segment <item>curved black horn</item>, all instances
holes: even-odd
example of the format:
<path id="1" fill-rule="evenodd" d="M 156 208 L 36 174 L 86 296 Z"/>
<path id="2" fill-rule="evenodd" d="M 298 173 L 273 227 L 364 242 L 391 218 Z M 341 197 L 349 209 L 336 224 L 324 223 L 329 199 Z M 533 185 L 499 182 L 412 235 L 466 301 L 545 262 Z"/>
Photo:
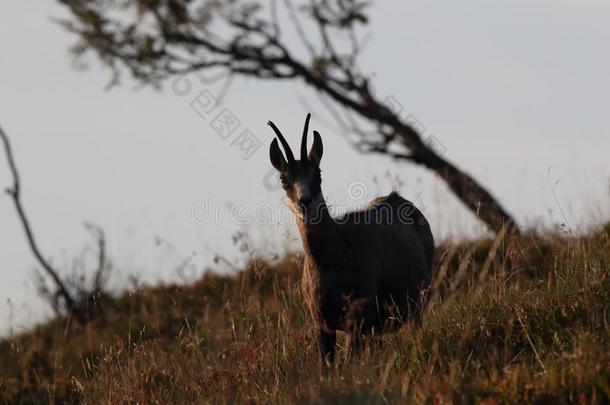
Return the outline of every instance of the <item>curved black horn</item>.
<path id="1" fill-rule="evenodd" d="M 274 131 L 279 139 L 284 148 L 286 155 L 287 159 L 289 163 L 295 161 L 294 156 L 291 150 L 289 145 L 280 131 L 272 121 L 268 121 L 268 125 L 271 126 Z"/>
<path id="2" fill-rule="evenodd" d="M 307 143 L 307 139 L 309 123 L 311 116 L 310 112 L 309 114 L 308 112 L 306 119 L 302 137 L 301 150 L 301 160 L 305 162 L 308 158 Z"/>

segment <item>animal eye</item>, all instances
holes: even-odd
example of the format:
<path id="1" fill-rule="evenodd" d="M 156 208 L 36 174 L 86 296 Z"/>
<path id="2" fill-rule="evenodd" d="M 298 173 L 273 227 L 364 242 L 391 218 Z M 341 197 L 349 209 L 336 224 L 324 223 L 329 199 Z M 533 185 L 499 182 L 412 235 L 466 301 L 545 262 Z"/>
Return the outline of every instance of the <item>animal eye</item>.
<path id="1" fill-rule="evenodd" d="M 286 188 L 288 186 L 288 182 L 286 178 L 284 177 L 280 177 L 280 180 L 283 187 Z"/>

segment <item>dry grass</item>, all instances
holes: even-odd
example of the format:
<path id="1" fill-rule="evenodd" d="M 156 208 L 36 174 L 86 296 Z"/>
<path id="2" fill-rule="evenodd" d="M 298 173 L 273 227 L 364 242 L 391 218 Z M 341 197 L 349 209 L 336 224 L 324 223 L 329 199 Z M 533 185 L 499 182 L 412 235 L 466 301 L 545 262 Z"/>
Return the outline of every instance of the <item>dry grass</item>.
<path id="1" fill-rule="evenodd" d="M 166 286 L 139 290 L 105 303 L 106 316 L 81 329 L 58 319 L 29 333 L 0 343 L 0 402 L 175 403 L 423 403 L 608 403 L 610 396 L 610 313 L 610 242 L 608 229 L 590 237 L 549 236 L 511 241 L 482 241 L 438 249 L 439 263 L 434 291 L 429 293 L 427 309 L 420 321 L 409 321 L 399 333 L 371 340 L 358 360 L 345 361 L 340 348 L 338 365 L 326 378 L 319 377 L 312 328 L 298 288 L 300 260 L 294 255 L 272 265 L 254 260 L 244 271 L 232 277 L 209 275 L 187 287 Z"/>

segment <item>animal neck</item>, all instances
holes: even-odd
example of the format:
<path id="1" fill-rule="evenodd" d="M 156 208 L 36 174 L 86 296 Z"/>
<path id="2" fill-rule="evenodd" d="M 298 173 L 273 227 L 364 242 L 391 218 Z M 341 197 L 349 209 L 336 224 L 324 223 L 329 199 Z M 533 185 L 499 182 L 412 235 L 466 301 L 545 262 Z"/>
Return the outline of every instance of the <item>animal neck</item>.
<path id="1" fill-rule="evenodd" d="M 304 250 L 311 263 L 320 270 L 328 266 L 333 257 L 333 253 L 336 247 L 334 241 L 338 240 L 334 236 L 337 230 L 337 224 L 330 214 L 322 193 L 320 193 L 318 198 L 312 205 L 305 216 L 297 214 L 297 222 L 302 241 L 304 246 Z"/>

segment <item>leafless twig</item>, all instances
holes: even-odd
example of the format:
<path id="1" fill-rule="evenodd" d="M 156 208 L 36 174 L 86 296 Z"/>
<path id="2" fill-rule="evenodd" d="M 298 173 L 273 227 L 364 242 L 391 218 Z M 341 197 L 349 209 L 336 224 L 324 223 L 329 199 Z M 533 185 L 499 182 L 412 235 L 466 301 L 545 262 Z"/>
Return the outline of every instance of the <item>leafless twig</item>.
<path id="1" fill-rule="evenodd" d="M 21 185 L 19 173 L 15 162 L 9 138 L 0 126 L 0 137 L 2 138 L 8 163 L 13 179 L 13 186 L 5 190 L 11 196 L 21 223 L 24 230 L 31 250 L 40 265 L 53 280 L 60 294 L 63 299 L 68 310 L 71 311 L 75 309 L 75 303 L 73 299 L 59 275 L 57 270 L 45 259 L 39 248 L 29 221 L 22 204 L 21 197 Z"/>
<path id="2" fill-rule="evenodd" d="M 20 221 L 26 235 L 31 250 L 37 261 L 44 271 L 51 279 L 55 286 L 55 291 L 48 288 L 42 276 L 40 277 L 41 293 L 49 298 L 56 313 L 60 313 L 64 309 L 80 323 L 84 324 L 89 319 L 81 307 L 87 305 L 90 297 L 101 293 L 103 286 L 103 278 L 107 265 L 105 236 L 101 228 L 90 223 L 85 223 L 86 229 L 96 238 L 98 245 L 98 266 L 94 276 L 92 289 L 81 285 L 81 296 L 73 294 L 69 287 L 69 281 L 62 279 L 58 271 L 44 256 L 39 247 L 29 220 L 24 209 L 21 198 L 21 181 L 8 135 L 0 128 L 0 137 L 3 142 L 9 168 L 13 178 L 13 185 L 6 189 L 7 194 L 12 198 Z M 63 307 L 59 304 L 63 300 Z"/>

